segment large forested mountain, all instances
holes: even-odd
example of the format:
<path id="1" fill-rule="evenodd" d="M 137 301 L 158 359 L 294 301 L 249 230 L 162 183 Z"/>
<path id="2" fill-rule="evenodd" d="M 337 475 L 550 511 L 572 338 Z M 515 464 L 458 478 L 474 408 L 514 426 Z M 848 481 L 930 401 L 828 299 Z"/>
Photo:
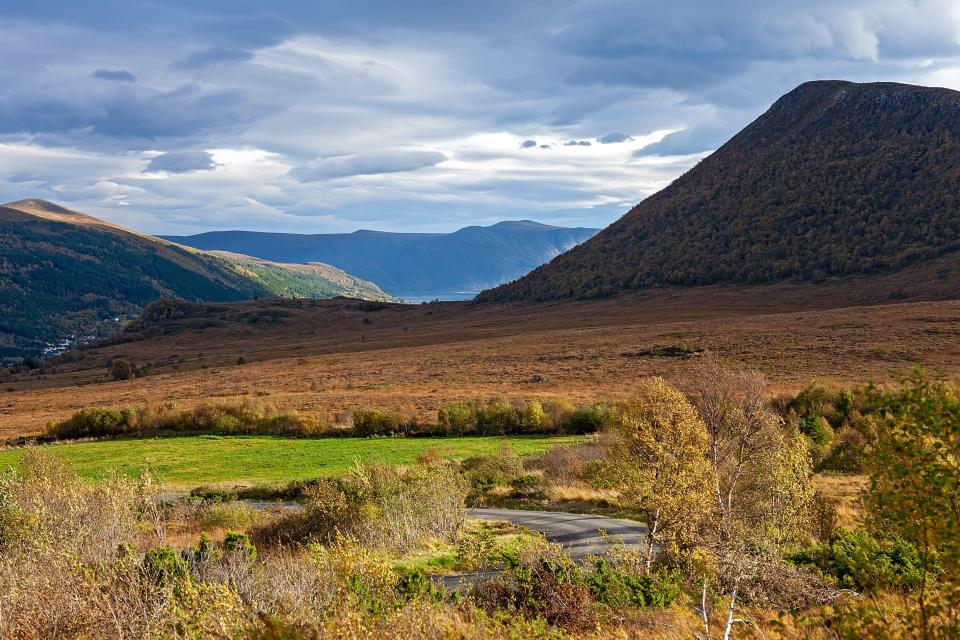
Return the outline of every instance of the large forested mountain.
<path id="1" fill-rule="evenodd" d="M 470 226 L 449 234 L 429 233 L 394 233 L 363 230 L 348 234 L 299 234 L 234 231 L 212 232 L 189 236 L 165 236 L 170 240 L 200 249 L 232 251 L 267 259 L 288 262 L 318 261 L 331 264 L 370 281 L 393 293 L 478 291 L 516 278 L 593 236 L 596 229 L 555 227 L 530 221 L 506 221 L 488 227 Z"/>
<path id="2" fill-rule="evenodd" d="M 137 233 L 44 201 L 26 200 L 0 206 L 0 356 L 39 352 L 50 343 L 109 334 L 122 318 L 138 313 L 147 304 L 164 296 L 193 301 L 229 301 L 261 296 L 330 297 L 337 295 L 382 299 L 389 298 L 375 286 L 327 265 L 282 265 L 244 256 L 206 253 Z"/>
<path id="3" fill-rule="evenodd" d="M 889 272 L 960 249 L 960 92 L 890 83 L 861 84 L 839 81 L 807 82 L 779 99 L 766 113 L 664 190 L 650 197 L 592 239 L 515 282 L 482 293 L 479 300 L 536 300 L 609 295 L 623 290 L 667 286 L 808 281 L 859 274 Z"/>

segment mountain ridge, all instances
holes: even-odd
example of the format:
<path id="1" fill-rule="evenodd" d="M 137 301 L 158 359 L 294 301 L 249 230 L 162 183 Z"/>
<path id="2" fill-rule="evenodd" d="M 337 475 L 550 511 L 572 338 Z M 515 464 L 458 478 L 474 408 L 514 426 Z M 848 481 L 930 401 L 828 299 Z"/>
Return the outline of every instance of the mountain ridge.
<path id="1" fill-rule="evenodd" d="M 960 117 L 960 91 L 889 83 L 860 84 L 844 81 L 815 81 L 802 84 L 779 99 L 763 114 L 669 186 L 643 201 L 593 238 L 516 281 L 482 292 L 478 301 L 529 301 L 607 296 L 623 291 L 660 287 L 797 282 L 892 271 L 960 249 Z"/>
<path id="2" fill-rule="evenodd" d="M 344 234 L 303 234 L 244 231 L 214 231 L 188 236 L 162 236 L 166 239 L 201 249 L 234 251 L 267 259 L 297 262 L 319 261 L 334 265 L 354 275 L 376 283 L 386 290 L 399 294 L 413 292 L 476 291 L 516 278 L 594 235 L 597 230 L 582 227 L 572 228 L 547 225 L 530 220 L 503 221 L 489 226 L 467 226 L 450 233 L 397 233 L 362 229 Z"/>
<path id="3" fill-rule="evenodd" d="M 331 297 L 339 295 L 386 300 L 393 300 L 378 287 L 328 265 L 287 265 L 241 256 L 208 253 L 136 232 L 42 200 L 23 200 L 0 206 L 0 357 L 36 353 L 52 343 L 72 342 L 109 335 L 117 330 L 119 321 L 135 316 L 149 303 L 161 298 L 176 298 L 191 301 L 235 301 L 256 297 Z"/>

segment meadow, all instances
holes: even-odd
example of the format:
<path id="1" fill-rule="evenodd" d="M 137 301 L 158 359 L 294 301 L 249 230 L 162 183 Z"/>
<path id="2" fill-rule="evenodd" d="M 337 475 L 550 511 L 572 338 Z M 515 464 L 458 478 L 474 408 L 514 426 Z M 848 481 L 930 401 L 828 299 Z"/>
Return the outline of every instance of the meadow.
<path id="1" fill-rule="evenodd" d="M 461 458 L 497 452 L 506 443 L 521 457 L 540 454 L 557 445 L 581 442 L 584 438 L 576 436 L 455 437 L 447 438 L 337 438 L 315 439 L 266 436 L 190 436 L 141 439 L 130 439 L 43 445 L 42 449 L 54 454 L 82 478 L 93 480 L 102 479 L 112 471 L 131 478 L 138 477 L 147 466 L 165 489 L 189 489 L 201 485 L 224 483 L 235 485 L 278 484 L 324 476 L 342 475 L 359 460 L 365 462 L 379 461 L 397 465 L 413 464 L 421 453 L 434 449 L 446 457 Z M 15 465 L 22 455 L 22 448 L 0 451 L 0 469 Z"/>

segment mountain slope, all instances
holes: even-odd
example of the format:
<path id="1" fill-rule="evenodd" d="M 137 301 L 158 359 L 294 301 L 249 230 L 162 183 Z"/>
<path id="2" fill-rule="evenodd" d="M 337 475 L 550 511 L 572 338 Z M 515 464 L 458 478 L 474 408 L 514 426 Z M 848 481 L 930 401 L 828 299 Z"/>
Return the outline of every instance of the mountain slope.
<path id="1" fill-rule="evenodd" d="M 385 299 L 389 297 L 374 286 L 326 265 L 281 265 L 239 256 L 209 254 L 127 230 L 44 201 L 28 200 L 0 206 L 0 356 L 37 352 L 47 344 L 66 339 L 110 334 L 116 327 L 115 319 L 136 314 L 147 304 L 164 296 L 193 301 L 229 301 L 261 296 L 329 297 L 339 295 Z"/>
<path id="2" fill-rule="evenodd" d="M 530 300 L 602 296 L 628 289 L 671 286 L 809 281 L 859 274 L 890 272 L 960 250 L 960 92 L 890 83 L 859 84 L 838 81 L 807 82 L 781 98 L 764 114 L 670 186 L 648 198 L 594 238 L 517 281 L 480 294 L 479 301 Z M 941 269 L 937 277 L 957 277 L 947 269 Z"/>
<path id="3" fill-rule="evenodd" d="M 189 236 L 164 236 L 169 240 L 200 249 L 232 251 L 267 259 L 291 262 L 319 261 L 334 265 L 395 293 L 412 292 L 475 291 L 514 279 L 596 234 L 594 229 L 553 227 L 530 221 L 500 222 L 488 227 L 470 226 L 449 234 L 392 233 L 363 230 L 348 234 L 315 234 L 311 235 L 236 231 L 212 232 Z"/>

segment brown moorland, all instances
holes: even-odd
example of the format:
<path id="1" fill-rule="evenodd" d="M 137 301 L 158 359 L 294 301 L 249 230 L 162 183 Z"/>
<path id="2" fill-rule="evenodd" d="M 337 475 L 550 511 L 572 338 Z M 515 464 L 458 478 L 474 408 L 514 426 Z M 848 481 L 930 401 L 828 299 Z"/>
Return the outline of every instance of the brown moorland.
<path id="1" fill-rule="evenodd" d="M 602 300 L 532 304 L 437 303 L 420 305 L 364 303 L 354 300 L 261 300 L 216 304 L 160 303 L 117 340 L 75 352 L 47 366 L 42 375 L 24 373 L 0 382 L 0 435 L 8 437 L 40 433 L 49 421 L 63 418 L 86 406 L 129 407 L 174 402 L 183 408 L 210 401 L 259 401 L 282 410 L 311 411 L 332 417 L 361 407 L 397 410 L 429 420 L 446 402 L 496 397 L 539 399 L 564 398 L 577 403 L 622 396 L 643 376 L 657 373 L 682 385 L 695 353 L 709 349 L 729 360 L 761 369 L 771 381 L 771 394 L 793 391 L 814 379 L 839 384 L 898 380 L 916 363 L 935 371 L 956 372 L 960 363 L 960 289 L 957 279 L 937 276 L 957 267 L 946 258 L 888 275 L 799 284 L 748 287 L 726 286 L 636 292 Z M 146 370 L 145 376 L 115 383 L 109 376 L 109 362 L 123 358 Z"/>

